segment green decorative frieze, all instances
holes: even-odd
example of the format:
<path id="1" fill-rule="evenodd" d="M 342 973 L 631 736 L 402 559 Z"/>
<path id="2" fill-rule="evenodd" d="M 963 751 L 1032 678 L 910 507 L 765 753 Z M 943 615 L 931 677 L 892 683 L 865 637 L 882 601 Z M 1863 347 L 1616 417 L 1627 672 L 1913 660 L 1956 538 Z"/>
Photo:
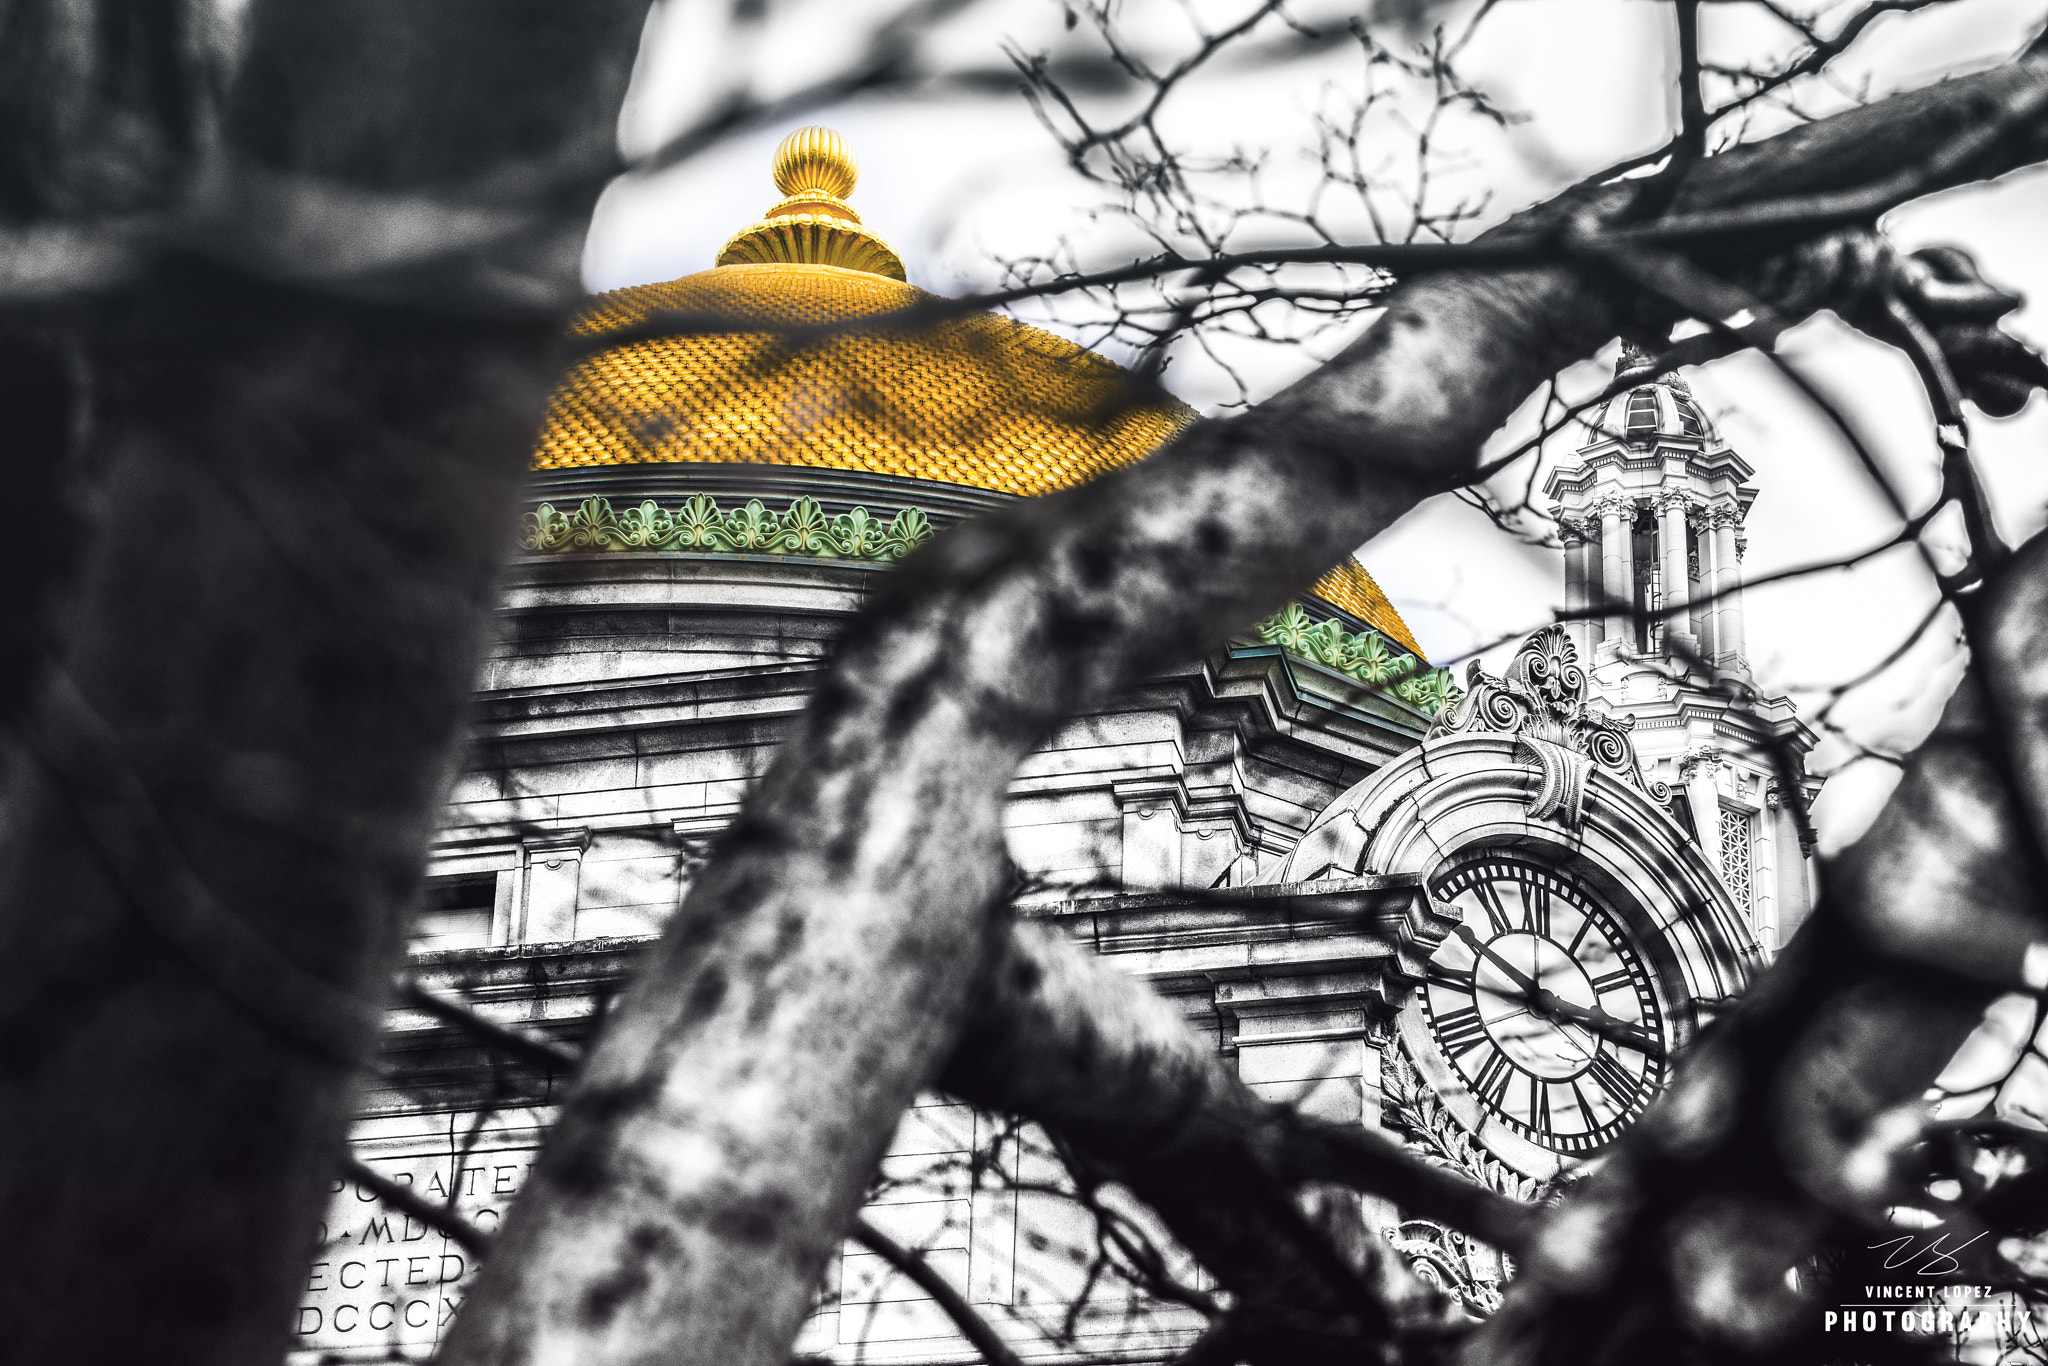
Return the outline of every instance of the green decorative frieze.
<path id="1" fill-rule="evenodd" d="M 1333 620 L 1315 622 L 1299 604 L 1292 603 L 1255 628 L 1263 641 L 1322 664 L 1364 684 L 1390 691 L 1434 718 L 1455 704 L 1464 695 L 1447 668 L 1421 669 L 1422 660 L 1392 646 L 1377 632 L 1352 633 Z"/>
<path id="2" fill-rule="evenodd" d="M 544 503 L 524 518 L 522 547 L 539 553 L 579 550 L 753 552 L 892 563 L 935 534 L 925 511 L 907 506 L 886 522 L 861 507 L 831 518 L 816 499 L 800 496 L 781 514 L 770 510 L 757 498 L 729 512 L 708 495 L 698 493 L 673 510 L 649 501 L 619 513 L 602 497 L 585 498 L 571 514 Z"/>
<path id="3" fill-rule="evenodd" d="M 754 498 L 736 510 L 723 509 L 710 495 L 697 494 L 671 510 L 650 500 L 619 512 L 603 497 L 584 498 L 571 513 L 544 503 L 524 518 L 521 546 L 530 552 L 609 551 L 693 551 L 780 554 L 889 564 L 903 557 L 935 534 L 930 518 L 922 509 L 907 506 L 885 522 L 861 506 L 832 518 L 814 497 L 799 497 L 779 514 Z M 1350 633 L 1333 621 L 1315 622 L 1296 603 L 1257 627 L 1261 640 L 1323 664 L 1365 684 L 1387 689 L 1434 718 L 1464 695 L 1446 669 L 1418 670 L 1420 660 L 1392 646 L 1377 632 Z"/>

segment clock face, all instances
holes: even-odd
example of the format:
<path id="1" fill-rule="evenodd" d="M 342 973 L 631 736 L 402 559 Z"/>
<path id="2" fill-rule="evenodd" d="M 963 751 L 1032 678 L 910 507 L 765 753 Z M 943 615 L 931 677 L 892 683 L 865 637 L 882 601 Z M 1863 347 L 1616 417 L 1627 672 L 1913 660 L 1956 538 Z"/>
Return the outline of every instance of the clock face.
<path id="1" fill-rule="evenodd" d="M 1429 962 L 1420 998 L 1430 1038 L 1477 1102 L 1511 1131 L 1553 1153 L 1576 1157 L 1598 1151 L 1634 1121 L 1662 1083 L 1671 1044 L 1644 959 L 1619 918 L 1565 874 L 1510 854 L 1492 854 L 1458 865 L 1431 888 L 1435 898 L 1463 916 Z"/>

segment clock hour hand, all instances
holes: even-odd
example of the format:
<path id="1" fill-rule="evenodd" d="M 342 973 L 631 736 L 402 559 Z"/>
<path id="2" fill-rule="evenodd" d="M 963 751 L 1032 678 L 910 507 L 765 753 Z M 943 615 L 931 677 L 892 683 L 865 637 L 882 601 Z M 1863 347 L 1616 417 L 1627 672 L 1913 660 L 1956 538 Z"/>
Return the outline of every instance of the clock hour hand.
<path id="1" fill-rule="evenodd" d="M 1468 926 L 1460 923 L 1454 931 L 1474 953 L 1493 963 L 1516 987 L 1533 1001 L 1536 997 L 1552 995 L 1489 945 L 1479 940 L 1476 934 Z"/>
<path id="2" fill-rule="evenodd" d="M 1544 988 L 1484 942 L 1467 925 L 1459 924 L 1453 932 L 1475 953 L 1493 964 L 1515 985 L 1518 993 L 1495 993 L 1522 1004 L 1533 1014 L 1551 1021 L 1578 1025 L 1608 1041 L 1661 1061 L 1666 1058 L 1666 1050 L 1658 1038 L 1640 1027 L 1618 1019 L 1598 1007 L 1582 1007 L 1561 998 Z M 1471 985 L 1484 989 L 1478 982 L 1475 976 Z"/>

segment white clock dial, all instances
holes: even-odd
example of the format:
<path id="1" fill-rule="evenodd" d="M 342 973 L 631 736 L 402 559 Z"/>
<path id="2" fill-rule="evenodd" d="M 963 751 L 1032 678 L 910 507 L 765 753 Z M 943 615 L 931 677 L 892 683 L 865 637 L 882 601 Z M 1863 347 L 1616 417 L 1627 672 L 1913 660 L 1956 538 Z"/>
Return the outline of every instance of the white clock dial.
<path id="1" fill-rule="evenodd" d="M 1504 853 L 1465 862 L 1438 881 L 1432 893 L 1463 916 L 1428 964 L 1421 1000 L 1431 1040 L 1476 1100 L 1516 1134 L 1556 1154 L 1583 1157 L 1607 1145 L 1642 1112 L 1664 1079 L 1671 1044 L 1647 966 L 1620 919 L 1583 888 L 1553 869 Z"/>

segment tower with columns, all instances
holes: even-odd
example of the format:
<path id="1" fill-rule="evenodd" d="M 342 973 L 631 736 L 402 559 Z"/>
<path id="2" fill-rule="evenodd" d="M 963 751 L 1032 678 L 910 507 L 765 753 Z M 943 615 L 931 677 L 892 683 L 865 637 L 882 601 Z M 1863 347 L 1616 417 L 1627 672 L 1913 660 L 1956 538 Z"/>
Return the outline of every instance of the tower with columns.
<path id="1" fill-rule="evenodd" d="M 1819 789 L 1803 763 L 1816 738 L 1786 697 L 1761 695 L 1752 679 L 1742 618 L 1743 523 L 1757 495 L 1751 466 L 1724 442 L 1682 378 L 1657 376 L 1647 355 L 1625 346 L 1616 377 L 1640 381 L 1588 415 L 1591 435 L 1574 458 L 1552 471 L 1547 486 L 1565 547 L 1568 627 L 1596 691 L 1616 716 L 1633 716 L 1636 744 L 1649 778 L 1670 785 L 1670 811 L 1716 867 L 1764 948 L 1773 952 L 1803 921 L 1814 899 L 1812 848 L 1801 836 L 1785 785 L 1796 784 L 1804 801 Z"/>

